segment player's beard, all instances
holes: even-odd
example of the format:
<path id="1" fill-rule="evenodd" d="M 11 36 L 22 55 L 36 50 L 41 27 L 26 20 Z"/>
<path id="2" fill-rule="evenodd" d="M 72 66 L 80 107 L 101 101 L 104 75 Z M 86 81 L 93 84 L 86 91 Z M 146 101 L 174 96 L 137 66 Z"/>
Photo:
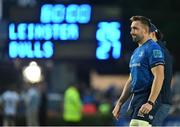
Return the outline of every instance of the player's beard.
<path id="1" fill-rule="evenodd" d="M 133 36 L 132 37 L 133 41 L 137 43 L 139 43 L 142 39 L 143 41 L 143 36 L 139 35 L 135 35 Z"/>

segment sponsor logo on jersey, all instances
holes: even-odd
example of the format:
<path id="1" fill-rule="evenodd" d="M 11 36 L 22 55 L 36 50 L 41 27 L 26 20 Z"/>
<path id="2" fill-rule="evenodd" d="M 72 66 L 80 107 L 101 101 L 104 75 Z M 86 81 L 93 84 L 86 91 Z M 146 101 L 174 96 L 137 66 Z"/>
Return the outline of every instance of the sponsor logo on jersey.
<path id="1" fill-rule="evenodd" d="M 144 55 L 144 51 L 141 51 L 139 55 L 139 57 L 142 57 Z"/>
<path id="2" fill-rule="evenodd" d="M 153 51 L 153 57 L 156 58 L 162 58 L 163 56 L 161 50 L 156 50 L 158 49 L 154 50 Z"/>

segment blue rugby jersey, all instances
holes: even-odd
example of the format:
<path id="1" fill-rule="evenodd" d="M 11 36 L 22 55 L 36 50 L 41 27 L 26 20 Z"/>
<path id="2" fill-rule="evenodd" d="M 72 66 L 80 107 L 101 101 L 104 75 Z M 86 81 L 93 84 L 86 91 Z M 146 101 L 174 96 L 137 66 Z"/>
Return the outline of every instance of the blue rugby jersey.
<path id="1" fill-rule="evenodd" d="M 153 75 L 151 71 L 151 67 L 152 68 L 158 65 L 164 65 L 164 55 L 162 51 L 160 46 L 155 42 L 153 40 L 149 39 L 149 40 L 140 46 L 136 48 L 131 57 L 130 64 L 129 62 L 130 71 L 132 78 L 131 84 L 132 86 L 132 92 L 137 93 L 142 91 L 146 91 L 151 88 L 153 80 Z"/>

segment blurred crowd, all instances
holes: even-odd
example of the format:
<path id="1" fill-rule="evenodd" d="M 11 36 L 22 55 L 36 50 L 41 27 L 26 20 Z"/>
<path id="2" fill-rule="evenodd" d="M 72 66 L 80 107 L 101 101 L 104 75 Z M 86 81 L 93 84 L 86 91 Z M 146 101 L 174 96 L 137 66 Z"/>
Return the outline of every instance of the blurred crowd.
<path id="1" fill-rule="evenodd" d="M 24 118 L 26 122 L 25 125 L 32 126 L 45 125 L 46 119 L 47 100 L 46 93 L 45 85 L 41 83 L 36 84 L 26 85 L 27 87 L 22 90 L 17 89 L 15 86 L 16 85 L 11 85 L 5 90 L 1 93 L 0 100 L 0 109 L 1 121 L 1 125 L 6 126 L 15 126 L 17 122 L 18 118 Z"/>
<path id="2" fill-rule="evenodd" d="M 118 123 L 112 117 L 111 112 L 114 105 L 117 99 L 121 93 L 121 89 L 118 89 L 112 86 L 111 86 L 104 91 L 102 91 L 95 89 L 89 85 L 85 84 L 72 83 L 72 84 L 68 86 L 64 93 L 49 93 L 47 89 L 47 83 L 41 82 L 34 84 L 26 84 L 24 89 L 20 90 L 12 85 L 5 90 L 1 91 L 0 102 L 0 123 L 5 126 L 12 125 L 12 126 L 17 125 L 26 125 L 30 126 L 47 125 L 51 125 L 51 123 L 48 123 L 50 118 L 57 118 L 57 121 L 62 119 L 63 123 L 59 123 L 59 125 L 84 125 L 89 123 L 92 121 L 87 121 L 84 119 L 100 116 L 100 119 L 105 120 L 104 125 L 114 125 Z M 173 105 L 169 114 L 169 116 L 180 116 L 180 73 L 175 73 L 172 84 L 172 92 L 173 98 L 172 96 Z M 18 122 L 18 118 L 21 118 L 21 121 Z M 96 125 L 97 123 L 93 123 L 90 125 Z M 101 125 L 104 123 L 99 123 Z"/>

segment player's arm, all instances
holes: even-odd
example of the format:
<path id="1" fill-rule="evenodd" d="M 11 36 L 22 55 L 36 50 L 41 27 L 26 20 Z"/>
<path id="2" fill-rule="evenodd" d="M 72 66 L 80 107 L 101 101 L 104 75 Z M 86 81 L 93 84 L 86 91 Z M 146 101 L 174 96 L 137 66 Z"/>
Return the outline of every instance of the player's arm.
<path id="1" fill-rule="evenodd" d="M 152 84 L 150 96 L 149 95 L 148 101 L 155 103 L 156 100 L 161 90 L 163 84 L 164 78 L 164 65 L 159 65 L 154 67 L 151 69 L 151 70 L 154 77 L 153 84 Z"/>
<path id="2" fill-rule="evenodd" d="M 129 97 L 130 97 L 131 93 L 130 85 L 131 81 L 131 75 L 130 73 L 128 80 L 126 82 L 121 95 L 118 100 L 118 103 L 121 104 L 121 105 L 125 103 L 125 100 L 126 102 Z"/>
<path id="3" fill-rule="evenodd" d="M 150 96 L 149 94 L 148 102 L 142 105 L 139 111 L 140 114 L 147 114 L 151 111 L 154 104 L 159 94 L 163 84 L 164 78 L 164 65 L 158 65 L 154 67 L 151 70 L 153 74 L 154 78 L 153 83 L 151 89 Z"/>
<path id="4" fill-rule="evenodd" d="M 119 118 L 119 114 L 122 104 L 124 104 L 130 96 L 131 94 L 130 84 L 132 79 L 131 77 L 131 73 L 128 79 L 125 84 L 125 85 L 123 89 L 123 91 L 116 104 L 112 112 L 114 117 L 117 119 Z"/>

